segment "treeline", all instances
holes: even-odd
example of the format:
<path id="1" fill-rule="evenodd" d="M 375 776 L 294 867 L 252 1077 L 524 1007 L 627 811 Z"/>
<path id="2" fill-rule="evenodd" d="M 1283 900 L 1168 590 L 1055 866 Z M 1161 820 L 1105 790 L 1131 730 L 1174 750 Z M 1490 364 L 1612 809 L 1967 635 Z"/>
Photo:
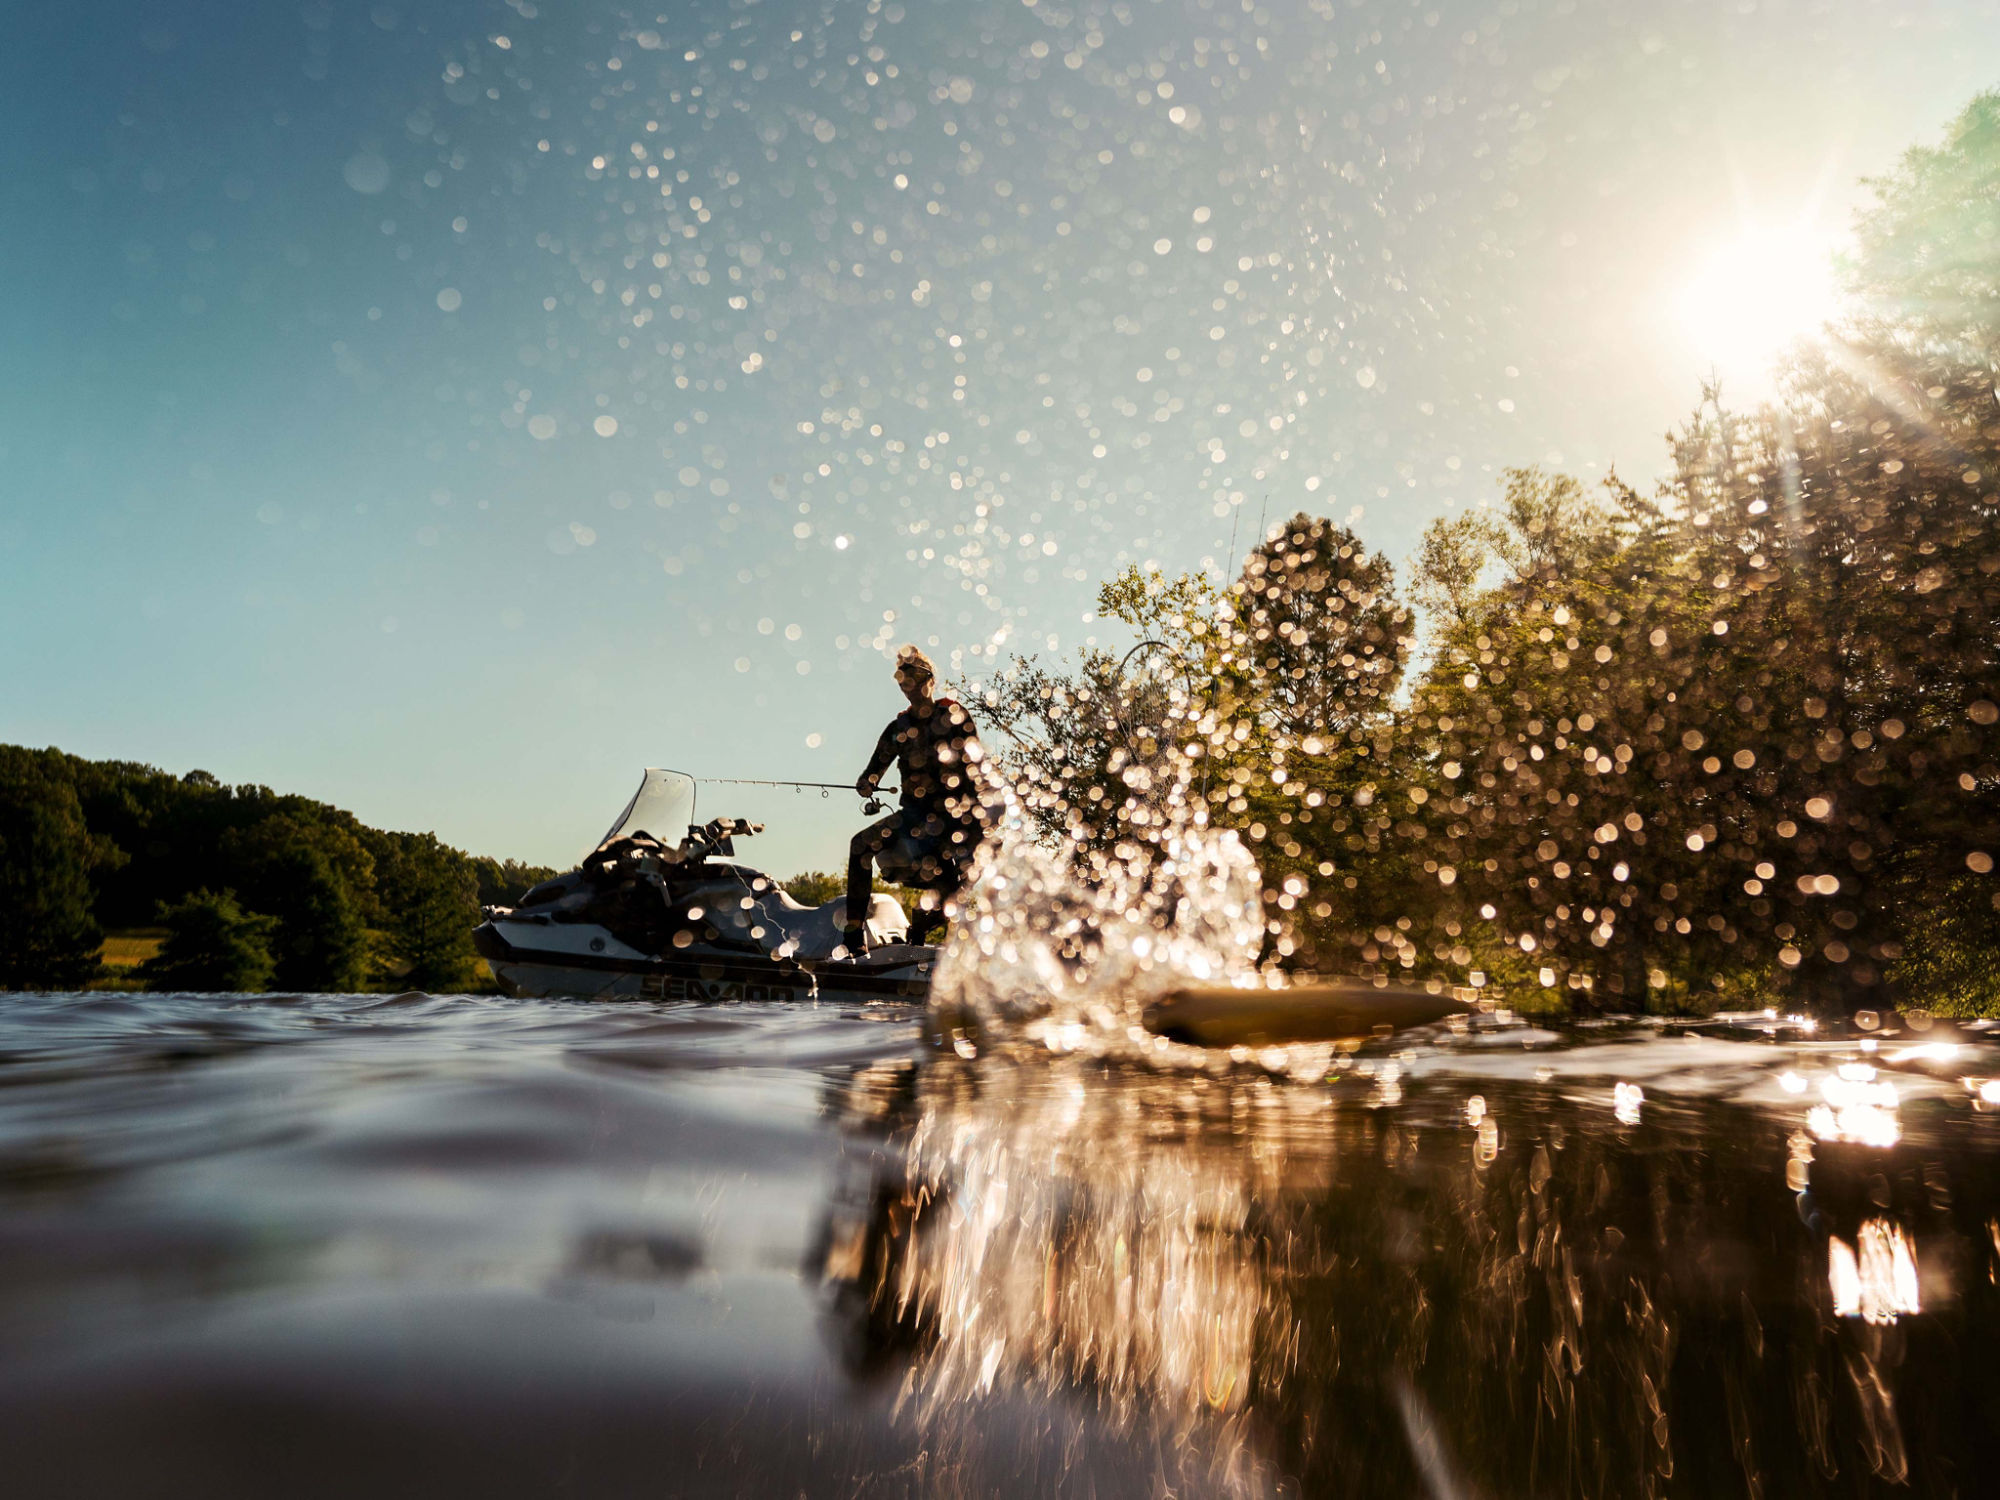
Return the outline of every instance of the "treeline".
<path id="1" fill-rule="evenodd" d="M 2000 389 L 2000 94 L 1974 100 L 1938 149 L 1911 152 L 1858 223 L 1845 325 L 1791 368 L 1778 401 L 1733 413 L 1714 389 L 1670 440 L 1671 476 L 1652 494 L 1525 468 L 1509 473 L 1497 502 L 1432 524 L 1399 594 L 1391 566 L 1333 521 L 1301 514 L 1268 535 L 1231 583 L 1127 571 L 1102 589 L 1100 607 L 1154 642 L 1127 660 L 1093 653 L 1074 671 L 1021 660 L 981 690 L 1044 831 L 1089 861 L 1136 856 L 1162 799 L 1196 803 L 1253 842 L 1266 875 L 1271 954 L 1289 963 L 1480 983 L 1607 1010 L 1782 1004 L 1841 1011 L 1892 1003 L 1958 1012 L 2000 1007 Z"/>
<path id="2" fill-rule="evenodd" d="M 256 786 L 227 786 L 202 770 L 179 776 L 134 763 L 86 761 L 57 751 L 0 746 L 0 989 L 76 989 L 101 978 L 99 954 L 106 929 L 166 928 L 160 950 L 137 975 L 150 989 L 354 992 L 376 986 L 450 991 L 474 982 L 477 967 L 469 939 L 482 904 L 509 902 L 550 870 L 463 854 L 431 835 L 374 830 L 340 808 Z"/>
<path id="3" fill-rule="evenodd" d="M 781 882 L 783 889 L 803 906 L 814 907 L 845 896 L 847 887 L 845 871 L 804 871 Z M 914 919 L 925 893 L 920 890 L 887 882 L 876 876 L 871 881 L 872 892 L 891 895 L 904 909 L 906 916 Z"/>

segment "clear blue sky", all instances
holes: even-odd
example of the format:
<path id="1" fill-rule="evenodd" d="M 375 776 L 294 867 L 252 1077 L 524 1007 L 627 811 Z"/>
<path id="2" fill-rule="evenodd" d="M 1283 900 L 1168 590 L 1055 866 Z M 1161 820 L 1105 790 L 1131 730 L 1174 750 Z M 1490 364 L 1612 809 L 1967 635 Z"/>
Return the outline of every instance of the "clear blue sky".
<path id="1" fill-rule="evenodd" d="M 565 862 L 602 830 L 647 763 L 711 774 L 851 779 L 896 702 L 883 651 L 915 638 L 972 673 L 1015 650 L 1070 651 L 1102 629 L 1086 619 L 1096 580 L 1128 558 L 1193 569 L 1249 547 L 1259 518 L 1304 506 L 1347 520 L 1400 563 L 1431 516 L 1490 497 L 1498 468 L 1533 460 L 1647 480 L 1707 365 L 1672 310 L 1695 265 L 1747 216 L 1835 234 L 1873 174 L 2000 78 L 2000 4 L 1961 3 L 1403 4 L 1314 0 L 702 2 L 649 11 L 583 3 L 123 4 L 17 7 L 0 80 L 0 739 L 270 783 L 483 852 Z M 773 820 L 756 853 L 775 871 L 837 863 L 855 803 L 736 793 L 702 805 Z"/>

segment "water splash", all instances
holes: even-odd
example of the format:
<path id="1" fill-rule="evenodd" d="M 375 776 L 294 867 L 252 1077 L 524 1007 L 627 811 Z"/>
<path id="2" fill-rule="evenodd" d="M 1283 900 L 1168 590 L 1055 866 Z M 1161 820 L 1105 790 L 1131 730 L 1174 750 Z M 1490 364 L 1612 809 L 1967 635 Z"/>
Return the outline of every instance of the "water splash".
<path id="1" fill-rule="evenodd" d="M 1260 868 L 1234 832 L 1210 827 L 1200 802 L 1188 796 L 1191 763 L 1179 759 L 1157 772 L 1136 766 L 1126 779 L 1133 789 L 1116 841 L 1102 847 L 1056 844 L 1030 815 L 1025 788 L 1008 789 L 999 820 L 986 839 L 933 984 L 933 1010 L 988 1043 L 1016 1038 L 1060 1052 L 1124 1050 L 1127 1042 L 1165 1050 L 1140 1024 L 1145 1005 L 1179 984 L 1259 986 L 1259 954 L 1266 935 Z"/>
<path id="2" fill-rule="evenodd" d="M 1854 1245 L 1836 1235 L 1829 1238 L 1829 1281 L 1835 1315 L 1861 1319 L 1871 1324 L 1893 1324 L 1900 1316 L 1922 1311 L 1916 1256 L 1900 1224 L 1876 1215 L 1863 1223 Z"/>

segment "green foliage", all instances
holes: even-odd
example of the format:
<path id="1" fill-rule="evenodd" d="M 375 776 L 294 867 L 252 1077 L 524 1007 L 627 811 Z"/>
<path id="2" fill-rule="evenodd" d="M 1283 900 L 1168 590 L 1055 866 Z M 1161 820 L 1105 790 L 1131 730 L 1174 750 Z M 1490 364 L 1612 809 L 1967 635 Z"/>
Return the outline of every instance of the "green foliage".
<path id="1" fill-rule="evenodd" d="M 1736 413 L 1712 389 L 1670 441 L 1671 477 L 1649 498 L 1612 479 L 1594 494 L 1569 475 L 1510 470 L 1497 506 L 1434 522 L 1416 556 L 1411 594 L 1428 612 L 1425 660 L 1405 698 L 1391 696 L 1410 644 L 1385 565 L 1366 563 L 1329 522 L 1298 516 L 1256 552 L 1225 596 L 1200 581 L 1123 573 L 1100 597 L 1105 611 L 1162 642 L 1191 686 L 1173 730 L 1215 822 L 1241 830 L 1263 866 L 1274 954 L 1291 962 L 1490 984 L 1518 1002 L 1681 1010 L 1766 1003 L 1829 1010 L 1893 1003 L 1953 1012 L 2000 1005 L 2000 500 L 2000 289 L 2000 94 L 1975 101 L 1938 150 L 1912 153 L 1863 219 L 1850 278 L 1867 315 L 1828 356 L 1799 358 L 1777 406 Z M 1144 685 L 1100 653 L 1068 673 L 1017 661 L 987 693 L 1005 753 L 1046 833 L 1088 851 L 1139 826 L 1158 769 L 1126 749 L 1115 729 Z"/>
<path id="2" fill-rule="evenodd" d="M 374 861 L 357 837 L 338 823 L 276 813 L 241 833 L 233 833 L 223 840 L 230 867 L 241 875 L 252 908 L 276 918 L 274 982 L 284 990 L 348 993 L 362 988 L 367 980 L 368 941 L 362 906 L 373 888 Z"/>
<path id="3" fill-rule="evenodd" d="M 1614 483 L 1589 504 L 1573 491 L 1551 506 L 1545 477 L 1511 474 L 1506 526 L 1477 570 L 1491 580 L 1434 627 L 1431 664 L 1390 733 L 1402 820 L 1376 818 L 1371 855 L 1399 848 L 1406 877 L 1420 848 L 1433 883 L 1370 892 L 1343 920 L 1377 924 L 1361 956 L 1418 971 L 1520 968 L 1594 1006 L 1678 1008 L 1777 1002 L 1826 1010 L 1879 999 L 1957 1009 L 1999 933 L 1962 878 L 2000 842 L 1991 707 L 2000 601 L 1992 477 L 2000 468 L 1990 399 L 1938 368 L 1917 376 L 1931 396 L 1918 413 L 1878 390 L 1893 351 L 1879 350 L 1868 379 L 1821 366 L 1797 371 L 1791 410 L 1735 416 L 1710 397 L 1674 440 L 1674 474 L 1653 503 Z"/>
<path id="4" fill-rule="evenodd" d="M 1920 919 L 1910 922 L 1904 934 L 1907 947 L 1890 971 L 1898 989 L 1937 1013 L 1949 1015 L 2000 1015 L 2000 930 L 2000 912 L 1995 909 L 1992 877 L 1967 873 L 1924 891 L 1926 903 Z"/>
<path id="5" fill-rule="evenodd" d="M 273 918 L 244 912 L 231 891 L 216 893 L 201 889 L 160 910 L 160 919 L 168 929 L 158 954 L 138 967 L 137 976 L 148 990 L 194 993 L 260 991 L 270 988 L 276 966 L 270 943 L 279 924 Z"/>
<path id="6" fill-rule="evenodd" d="M 1856 223 L 1856 253 L 1846 266 L 1848 287 L 1869 315 L 1868 338 L 1963 366 L 1992 368 L 2000 362 L 2000 279 L 1993 270 L 2000 257 L 2000 91 L 1978 95 L 1949 127 L 1939 147 L 1911 149 L 1893 175 L 1873 183 L 1877 201 Z"/>
<path id="7" fill-rule="evenodd" d="M 55 752 L 0 747 L 0 989 L 66 989 L 80 987 L 96 975 L 102 934 L 92 910 L 92 873 L 113 868 L 121 855 L 112 845 L 89 834 L 65 759 Z"/>
<path id="8" fill-rule="evenodd" d="M 1335 750 L 1337 737 L 1362 745 L 1401 676 L 1411 643 L 1411 616 L 1393 599 L 1391 567 L 1334 522 L 1301 514 L 1280 526 L 1250 554 L 1239 578 L 1226 587 L 1193 575 L 1171 577 L 1130 568 L 1099 590 L 1100 611 L 1144 634 L 1144 645 L 1123 658 L 1101 650 L 1086 652 L 1074 673 L 1052 671 L 1030 658 L 1013 662 L 992 682 L 966 685 L 1009 744 L 1004 761 L 1022 787 L 1024 803 L 1046 833 L 1085 851 L 1104 851 L 1147 814 L 1158 777 L 1171 773 L 1167 749 L 1197 759 L 1191 779 L 1201 797 L 1232 814 L 1249 814 L 1250 798 L 1291 755 L 1323 755 L 1337 776 L 1371 752 Z"/>
<path id="9" fill-rule="evenodd" d="M 814 907 L 846 895 L 846 878 L 844 873 L 809 870 L 781 882 L 782 888 L 803 906 Z M 878 877 L 871 881 L 872 893 L 890 895 L 903 907 L 905 914 L 913 919 L 925 892 L 883 881 Z"/>
<path id="10" fill-rule="evenodd" d="M 145 925 L 161 901 L 173 901 L 195 889 L 252 888 L 254 872 L 246 864 L 265 853 L 274 841 L 253 833 L 267 818 L 286 818 L 288 827 L 311 826 L 310 843 L 324 850 L 350 892 L 365 892 L 370 884 L 368 831 L 350 813 L 303 797 L 282 795 L 260 786 L 226 786 L 204 770 L 181 777 L 130 762 L 92 762 L 65 755 L 89 828 L 128 852 L 130 862 L 98 879 L 98 918 L 113 928 Z"/>
<path id="11" fill-rule="evenodd" d="M 470 863 L 477 885 L 476 899 L 479 906 L 512 906 L 531 888 L 561 873 L 550 867 L 530 865 L 510 859 L 498 860 L 483 856 L 469 856 Z"/>
<path id="12" fill-rule="evenodd" d="M 1414 567 L 1412 598 L 1437 626 L 1466 626 L 1481 602 L 1492 565 L 1502 557 L 1508 537 L 1505 526 L 1482 512 L 1466 512 L 1436 519 L 1424 532 Z"/>
<path id="13" fill-rule="evenodd" d="M 389 951 L 398 981 L 406 987 L 434 991 L 463 990 L 472 980 L 475 961 L 470 935 L 479 918 L 479 882 L 473 861 L 428 833 L 387 835 L 391 854 L 381 865 L 379 891 Z"/>
<path id="14" fill-rule="evenodd" d="M 845 895 L 845 874 L 826 871 L 807 871 L 782 882 L 782 888 L 803 906 L 815 907 Z"/>
<path id="15" fill-rule="evenodd" d="M 1261 728 L 1281 743 L 1316 735 L 1323 738 L 1359 730 L 1386 707 L 1401 678 L 1412 641 L 1409 614 L 1393 597 L 1393 571 L 1387 560 L 1368 553 L 1351 531 L 1329 520 L 1300 513 L 1252 551 L 1230 594 L 1235 607 L 1225 664 L 1241 674 L 1248 700 L 1256 705 Z"/>
<path id="16" fill-rule="evenodd" d="M 290 990 L 353 991 L 370 983 L 372 966 L 384 980 L 436 989 L 460 988 L 473 978 L 469 939 L 482 899 L 505 905 L 553 871 L 512 861 L 473 860 L 425 835 L 389 833 L 367 827 L 342 809 L 259 786 L 228 786 L 203 770 L 176 776 L 147 766 L 0 747 L 0 896 L 26 919 L 0 928 L 0 953 L 64 950 L 68 967 L 0 957 L 0 985 L 85 983 L 96 971 L 97 923 L 127 929 L 147 925 L 162 906 L 176 907 L 196 892 L 231 891 L 241 913 L 272 919 L 260 932 L 273 962 L 261 980 Z M 370 928 L 382 931 L 384 953 L 371 954 Z M 26 818 L 32 836 L 13 830 L 9 818 Z"/>

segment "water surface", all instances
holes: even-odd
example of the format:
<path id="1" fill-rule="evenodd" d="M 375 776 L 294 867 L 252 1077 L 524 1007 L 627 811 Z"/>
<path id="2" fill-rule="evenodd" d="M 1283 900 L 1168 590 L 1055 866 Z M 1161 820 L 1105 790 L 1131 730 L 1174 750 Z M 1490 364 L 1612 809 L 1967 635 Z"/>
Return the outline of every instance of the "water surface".
<path id="1" fill-rule="evenodd" d="M 2000 1053 L 1980 1032 L 1807 1038 L 1784 1028 L 1485 1030 L 1373 1046 L 1306 1080 L 1243 1060 L 1211 1069 L 930 1046 L 913 1011 L 575 1004 L 462 997 L 206 997 L 8 996 L 0 1024 L 0 1440 L 15 1495 L 698 1494 L 1980 1495 L 1999 1471 L 2000 1121 L 1980 1092 Z"/>

